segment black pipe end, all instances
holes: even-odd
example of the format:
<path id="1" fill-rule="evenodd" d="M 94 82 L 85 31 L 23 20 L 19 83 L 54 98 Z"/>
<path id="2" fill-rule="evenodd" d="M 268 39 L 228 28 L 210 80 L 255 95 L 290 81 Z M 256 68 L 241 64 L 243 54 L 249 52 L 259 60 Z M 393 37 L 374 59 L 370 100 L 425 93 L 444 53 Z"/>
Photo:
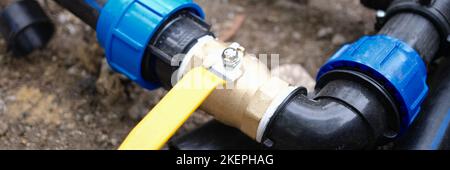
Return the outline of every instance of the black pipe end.
<path id="1" fill-rule="evenodd" d="M 188 11 L 184 10 L 174 15 L 158 30 L 148 46 L 146 53 L 144 56 L 142 68 L 142 75 L 146 80 L 160 84 L 165 88 L 168 89 L 172 88 L 172 75 L 178 68 L 184 58 L 184 56 L 198 40 L 200 38 L 207 35 L 215 36 L 210 31 L 210 26 L 204 21 L 196 15 Z"/>
<path id="2" fill-rule="evenodd" d="M 6 41 L 7 45 L 7 50 L 12 52 L 16 56 L 24 56 L 29 54 L 35 50 L 40 49 L 45 47 L 52 37 L 55 31 L 55 28 L 49 17 L 46 15 L 44 11 L 39 4 L 39 3 L 33 0 L 21 0 L 13 3 L 7 6 L 2 10 L 0 12 L 0 31 Z"/>
<path id="3" fill-rule="evenodd" d="M 394 0 L 360 0 L 361 3 L 365 6 L 372 9 L 379 10 L 386 10 L 392 2 Z"/>
<path id="4" fill-rule="evenodd" d="M 228 126 L 221 123 L 216 120 L 211 120 L 211 121 L 192 131 L 183 136 L 176 138 L 169 143 L 169 148 L 172 150 L 264 150 L 265 148 L 260 144 L 250 138 L 241 132 L 237 129 Z"/>

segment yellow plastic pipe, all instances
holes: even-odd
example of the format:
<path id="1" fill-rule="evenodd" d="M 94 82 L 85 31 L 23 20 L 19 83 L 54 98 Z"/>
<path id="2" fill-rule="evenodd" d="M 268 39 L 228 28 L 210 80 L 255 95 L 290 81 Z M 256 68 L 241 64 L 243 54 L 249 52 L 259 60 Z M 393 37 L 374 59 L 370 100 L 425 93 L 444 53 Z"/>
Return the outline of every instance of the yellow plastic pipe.
<path id="1" fill-rule="evenodd" d="M 156 150 L 161 149 L 164 145 L 203 102 L 213 91 L 216 87 L 225 83 L 224 80 L 202 67 L 194 68 L 194 69 L 187 73 L 147 115 L 130 133 L 118 149 L 121 150 Z"/>

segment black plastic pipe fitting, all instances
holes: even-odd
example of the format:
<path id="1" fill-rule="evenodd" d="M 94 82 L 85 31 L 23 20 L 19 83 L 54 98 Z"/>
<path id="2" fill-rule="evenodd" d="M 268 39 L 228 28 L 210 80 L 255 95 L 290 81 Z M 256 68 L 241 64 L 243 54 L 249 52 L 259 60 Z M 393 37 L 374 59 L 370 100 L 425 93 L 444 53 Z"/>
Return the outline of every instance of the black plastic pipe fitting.
<path id="1" fill-rule="evenodd" d="M 39 4 L 39 3 L 34 0 L 19 0 L 7 5 L 2 9 L 0 9 L 0 31 L 6 41 L 7 45 L 7 50 L 12 52 L 13 55 L 20 56 L 26 55 L 37 49 L 44 48 L 50 40 L 53 35 L 55 31 L 54 25 Z"/>
<path id="2" fill-rule="evenodd" d="M 142 70 L 143 78 L 149 81 L 160 84 L 166 89 L 172 89 L 172 75 L 180 66 L 185 54 L 190 50 L 192 46 L 196 44 L 198 39 L 204 36 L 209 35 L 214 36 L 212 32 L 210 32 L 210 27 L 207 23 L 197 16 L 188 11 L 181 11 L 177 14 L 173 15 L 173 17 L 166 21 L 153 38 L 147 48 L 143 61 Z"/>
<path id="3" fill-rule="evenodd" d="M 190 132 L 187 134 L 180 137 L 174 139 L 169 142 L 169 148 L 173 150 L 257 150 L 264 149 L 264 147 L 241 132 L 238 129 L 224 125 L 216 120 L 211 120 L 195 130 Z"/>
<path id="4" fill-rule="evenodd" d="M 282 104 L 276 112 L 270 123 L 263 137 L 263 144 L 270 148 L 281 149 L 331 149 L 335 150 L 360 149 L 370 149 L 376 146 L 384 143 L 388 139 L 396 137 L 398 129 L 398 117 L 393 113 L 397 112 L 395 106 L 391 103 L 392 99 L 385 93 L 384 89 L 368 76 L 351 70 L 336 70 L 325 74 L 316 87 L 316 91 L 314 97 L 308 97 L 304 91 L 297 91 Z"/>

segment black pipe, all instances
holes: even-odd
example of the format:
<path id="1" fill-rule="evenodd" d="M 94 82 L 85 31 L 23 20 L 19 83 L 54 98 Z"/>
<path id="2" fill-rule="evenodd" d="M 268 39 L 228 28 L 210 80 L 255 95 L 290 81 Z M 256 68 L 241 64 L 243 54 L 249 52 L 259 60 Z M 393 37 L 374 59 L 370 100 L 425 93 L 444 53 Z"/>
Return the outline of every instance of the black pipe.
<path id="1" fill-rule="evenodd" d="M 7 45 L 7 50 L 12 52 L 16 56 L 23 56 L 28 54 L 37 49 L 41 49 L 45 47 L 53 36 L 55 29 L 51 20 L 41 7 L 38 2 L 31 0 L 23 0 L 13 1 L 9 0 L 0 2 L 0 33 L 5 38 Z"/>
<path id="2" fill-rule="evenodd" d="M 412 126 L 410 130 L 396 144 L 396 149 L 405 150 L 450 150 L 450 73 L 450 60 L 447 60 L 444 64 L 440 64 L 439 67 L 431 77 L 431 91 L 430 95 L 424 103 L 422 112 L 418 117 L 416 122 Z"/>
<path id="3" fill-rule="evenodd" d="M 59 5 L 69 10 L 70 11 L 82 20 L 92 28 L 95 30 L 96 28 L 98 17 L 99 19 L 100 12 L 103 7 L 107 2 L 109 0 L 55 0 Z"/>
<path id="4" fill-rule="evenodd" d="M 180 137 L 174 139 L 169 142 L 169 148 L 173 150 L 257 150 L 264 149 L 263 146 L 250 138 L 237 129 L 224 125 L 214 119 L 198 128 Z"/>
<path id="5" fill-rule="evenodd" d="M 384 10 L 389 7 L 389 6 L 392 2 L 394 0 L 360 0 L 361 3 L 365 6 L 369 8 L 375 9 L 378 10 Z"/>

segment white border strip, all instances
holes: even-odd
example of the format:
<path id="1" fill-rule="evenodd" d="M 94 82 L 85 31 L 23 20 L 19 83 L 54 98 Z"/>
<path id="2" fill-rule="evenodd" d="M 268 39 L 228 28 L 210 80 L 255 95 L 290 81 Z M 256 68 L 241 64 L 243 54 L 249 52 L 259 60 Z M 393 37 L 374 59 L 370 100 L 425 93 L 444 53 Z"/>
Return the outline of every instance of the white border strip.
<path id="1" fill-rule="evenodd" d="M 300 87 L 296 87 L 292 86 L 287 89 L 286 89 L 274 99 L 264 114 L 262 118 L 259 123 L 256 136 L 256 141 L 260 143 L 261 143 L 262 138 L 268 124 L 273 116 L 275 112 L 278 108 L 292 92 L 299 88 Z"/>
<path id="2" fill-rule="evenodd" d="M 193 57 L 195 52 L 201 48 L 203 47 L 203 45 L 210 41 L 215 40 L 215 38 L 209 35 L 202 37 L 197 40 L 198 41 L 188 52 L 185 56 L 178 70 L 175 85 L 183 77 L 187 70 L 185 69 L 189 69 L 189 64 Z"/>

